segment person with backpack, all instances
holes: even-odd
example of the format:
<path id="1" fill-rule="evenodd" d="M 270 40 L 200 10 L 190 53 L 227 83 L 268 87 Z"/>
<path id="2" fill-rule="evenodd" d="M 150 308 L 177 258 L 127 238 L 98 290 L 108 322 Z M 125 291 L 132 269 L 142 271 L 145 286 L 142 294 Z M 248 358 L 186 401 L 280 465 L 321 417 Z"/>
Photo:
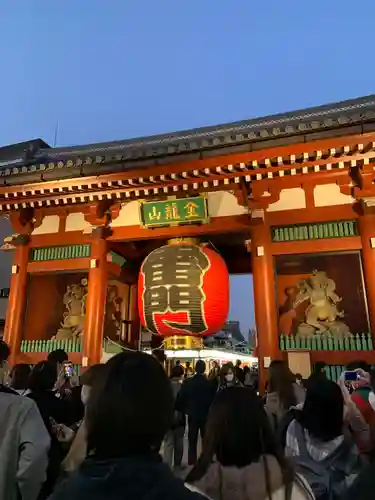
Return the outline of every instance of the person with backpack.
<path id="1" fill-rule="evenodd" d="M 185 481 L 212 500 L 314 500 L 313 495 L 305 480 L 298 475 L 285 457 L 277 443 L 261 399 L 250 387 L 233 386 L 218 393 L 211 407 L 207 424 L 207 430 L 203 445 L 202 453 L 197 463 L 187 476 Z"/>
<path id="2" fill-rule="evenodd" d="M 330 380 L 323 380 L 312 381 L 308 386 L 305 403 L 301 409 L 295 411 L 294 417 L 287 428 L 285 454 L 290 457 L 294 465 L 296 472 L 305 477 L 313 491 L 317 500 L 333 500 L 341 498 L 344 493 L 364 467 L 365 463 L 360 454 L 348 426 L 344 423 L 344 399 L 342 391 L 338 385 Z"/>
<path id="3" fill-rule="evenodd" d="M 361 413 L 352 400 L 349 392 L 344 382 L 344 378 L 340 378 L 338 383 L 342 392 L 344 400 L 344 425 L 352 436 L 357 446 L 360 453 L 366 455 L 370 455 L 372 448 L 372 437 L 369 426 L 365 421 Z M 276 430 L 278 442 L 279 442 L 283 449 L 285 449 L 286 443 L 286 436 L 289 425 L 300 413 L 300 411 L 303 407 L 303 403 L 294 407 L 292 407 L 284 416 L 279 423 Z"/>

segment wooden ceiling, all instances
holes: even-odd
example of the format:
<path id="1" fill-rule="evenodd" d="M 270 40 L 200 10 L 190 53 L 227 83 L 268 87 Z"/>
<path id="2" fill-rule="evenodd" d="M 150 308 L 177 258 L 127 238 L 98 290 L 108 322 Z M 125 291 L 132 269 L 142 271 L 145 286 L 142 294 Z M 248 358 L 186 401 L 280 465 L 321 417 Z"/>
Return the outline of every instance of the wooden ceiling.
<path id="1" fill-rule="evenodd" d="M 227 232 L 226 234 L 213 235 L 201 238 L 201 243 L 207 243 L 209 247 L 218 252 L 226 262 L 230 274 L 244 274 L 251 273 L 251 255 L 247 250 L 245 243 L 249 238 L 249 234 L 243 233 L 233 233 L 229 236 Z M 166 244 L 168 240 L 162 239 L 154 240 L 142 240 L 129 243 L 116 243 L 111 245 L 112 249 L 129 260 L 140 263 L 150 252 L 157 248 Z"/>

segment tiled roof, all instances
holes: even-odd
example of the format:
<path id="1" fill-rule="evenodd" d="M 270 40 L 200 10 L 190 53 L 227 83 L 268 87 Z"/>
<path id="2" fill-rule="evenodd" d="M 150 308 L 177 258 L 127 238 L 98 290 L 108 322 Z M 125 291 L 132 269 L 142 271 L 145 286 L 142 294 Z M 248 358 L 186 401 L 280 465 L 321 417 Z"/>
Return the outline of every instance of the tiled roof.
<path id="1" fill-rule="evenodd" d="M 128 152 L 129 156 L 134 159 L 136 155 L 143 156 L 154 156 L 218 146 L 233 145 L 239 142 L 276 138 L 330 129 L 352 124 L 375 120 L 375 95 L 364 97 L 306 109 L 298 111 L 273 115 L 261 118 L 240 121 L 222 125 L 199 128 L 173 133 L 112 142 L 101 143 L 65 148 L 52 148 L 47 151 L 43 150 L 39 153 L 45 158 L 51 159 L 69 156 L 104 155 Z"/>
<path id="2" fill-rule="evenodd" d="M 35 139 L 23 142 L 9 145 L 0 148 L 0 167 L 12 163 L 19 161 L 24 161 L 27 156 L 31 156 L 37 152 L 43 149 L 45 150 L 49 148 L 49 145 L 41 139 Z"/>
<path id="3" fill-rule="evenodd" d="M 358 127 L 357 134 L 366 131 L 375 131 L 375 95 L 363 97 L 288 113 L 278 114 L 260 118 L 166 134 L 126 140 L 60 148 L 49 148 L 42 140 L 29 142 L 33 144 L 23 158 L 4 158 L 1 153 L 20 145 L 8 146 L 0 149 L 0 175 L 7 184 L 10 176 L 13 178 L 11 183 L 30 182 L 38 177 L 38 171 L 45 171 L 48 165 L 49 179 L 78 176 L 75 171 L 88 159 L 85 171 L 78 175 L 88 175 L 94 165 L 96 174 L 129 168 L 134 168 L 135 164 L 146 167 L 156 162 L 162 164 L 168 157 L 177 159 L 183 155 L 195 153 L 202 157 L 218 153 L 226 154 L 242 147 L 248 151 L 261 148 L 267 140 L 267 146 L 287 144 L 291 142 L 301 142 L 325 137 L 329 134 L 343 135 L 353 133 L 353 125 Z M 38 141 L 39 147 L 34 147 Z"/>

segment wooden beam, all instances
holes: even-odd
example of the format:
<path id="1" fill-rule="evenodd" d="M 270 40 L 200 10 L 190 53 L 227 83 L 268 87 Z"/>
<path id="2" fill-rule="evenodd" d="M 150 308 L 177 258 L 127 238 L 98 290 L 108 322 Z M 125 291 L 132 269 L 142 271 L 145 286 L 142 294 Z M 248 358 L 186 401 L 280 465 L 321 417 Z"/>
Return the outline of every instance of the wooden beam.
<path id="1" fill-rule="evenodd" d="M 32 262 L 28 263 L 27 268 L 27 273 L 43 273 L 60 272 L 81 271 L 85 271 L 90 269 L 90 258 L 78 258 L 74 259 L 56 260 L 46 261 L 42 261 Z"/>
<path id="2" fill-rule="evenodd" d="M 358 214 L 356 211 L 356 207 L 350 204 L 340 205 L 322 207 L 317 207 L 302 209 L 279 211 L 271 212 L 267 212 L 267 220 L 270 226 L 277 226 L 310 223 L 315 223 L 331 221 L 350 220 L 358 219 Z"/>
<path id="3" fill-rule="evenodd" d="M 110 250 L 112 250 L 126 259 L 140 260 L 143 257 L 137 248 L 136 245 L 131 242 L 130 242 L 126 244 L 120 244 L 115 242 L 111 242 L 110 245 Z"/>
<path id="4" fill-rule="evenodd" d="M 70 245 L 81 244 L 90 244 L 92 239 L 90 234 L 83 234 L 82 230 L 80 231 L 72 231 L 61 233 L 54 233 L 39 235 L 32 235 L 29 245 L 32 248 L 36 248 L 52 246 Z"/>
<path id="5" fill-rule="evenodd" d="M 239 274 L 243 275 L 244 274 L 250 274 L 252 273 L 251 262 L 251 257 L 248 253 L 247 258 L 244 257 L 228 259 L 225 255 L 224 257 L 228 270 L 229 274 L 234 275 Z"/>
<path id="6" fill-rule="evenodd" d="M 247 214 L 243 215 L 220 217 L 213 217 L 209 223 L 200 225 L 185 225 L 163 228 L 147 229 L 137 226 L 116 227 L 112 229 L 112 235 L 107 239 L 110 241 L 121 241 L 161 239 L 168 239 L 178 237 L 182 237 L 203 236 L 213 234 L 236 232 L 250 233 L 251 219 Z"/>
<path id="7" fill-rule="evenodd" d="M 346 365 L 354 361 L 363 360 L 371 365 L 375 364 L 375 350 L 370 351 L 310 351 L 311 359 L 312 363 L 324 362 L 330 365 Z"/>
<path id="8" fill-rule="evenodd" d="M 345 251 L 354 251 L 361 250 L 362 246 L 361 238 L 358 236 L 349 236 L 351 237 L 335 238 L 301 241 L 271 243 L 271 250 L 273 255 L 288 255 L 310 253 L 336 252 Z"/>
<path id="9" fill-rule="evenodd" d="M 121 241 L 165 239 L 181 236 L 200 236 L 206 234 L 216 234 L 228 232 L 241 232 L 248 233 L 254 222 L 247 214 L 235 216 L 217 217 L 212 218 L 210 223 L 199 226 L 195 225 L 189 226 L 181 226 L 166 228 L 144 229 L 138 225 L 130 226 L 115 227 L 112 234 L 109 238 L 112 246 Z M 272 212 L 267 212 L 267 220 L 270 226 L 278 226 L 333 221 L 358 219 L 358 214 L 355 206 L 349 204 L 327 207 L 320 207 Z M 91 234 L 84 234 L 81 230 L 62 233 L 57 233 L 31 236 L 30 247 L 35 248 L 64 245 L 81 244 L 89 244 L 91 240 Z M 112 248 L 126 258 L 134 258 L 126 255 L 128 251 L 122 245 Z M 125 249 L 120 252 L 120 248 Z"/>

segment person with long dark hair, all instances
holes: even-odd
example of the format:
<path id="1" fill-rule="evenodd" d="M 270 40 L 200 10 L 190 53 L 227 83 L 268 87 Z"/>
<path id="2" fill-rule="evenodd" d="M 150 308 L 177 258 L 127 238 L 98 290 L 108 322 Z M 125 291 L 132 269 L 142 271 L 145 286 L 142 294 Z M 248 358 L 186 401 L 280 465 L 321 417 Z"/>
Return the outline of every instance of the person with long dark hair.
<path id="1" fill-rule="evenodd" d="M 106 363 L 104 371 L 91 389 L 86 409 L 87 443 L 88 455 L 77 471 L 57 488 L 49 500 L 120 500 L 124 499 L 183 500 L 203 500 L 202 496 L 185 487 L 183 481 L 175 477 L 167 464 L 163 463 L 159 453 L 162 442 L 173 421 L 174 401 L 171 385 L 166 373 L 160 363 L 153 357 L 144 353 L 127 351 L 113 357 Z"/>
<path id="2" fill-rule="evenodd" d="M 284 457 L 277 443 L 268 418 L 260 398 L 249 388 L 239 386 L 223 390 L 217 396 L 211 408 L 207 424 L 202 453 L 196 465 L 189 474 L 186 481 L 214 500 L 313 500 L 313 496 L 307 484 L 299 477 L 295 475 L 292 468 Z"/>
<path id="3" fill-rule="evenodd" d="M 26 396 L 29 392 L 29 380 L 31 372 L 31 368 L 29 364 L 21 363 L 15 365 L 10 372 L 10 387 L 20 395 Z"/>
<path id="4" fill-rule="evenodd" d="M 292 458 L 297 470 L 307 471 L 306 477 L 315 493 L 317 498 L 320 498 L 317 492 L 322 490 L 323 483 L 329 484 L 331 498 L 340 498 L 351 484 L 362 469 L 364 464 L 349 428 L 345 423 L 345 409 L 343 393 L 339 386 L 331 380 L 315 380 L 308 384 L 306 399 L 301 410 L 295 412 L 294 417 L 287 430 L 286 437 L 286 455 Z M 321 472 L 309 476 L 312 470 L 316 470 Z M 304 467 L 309 463 L 308 470 Z M 316 476 L 320 477 L 318 482 Z"/>
<path id="5" fill-rule="evenodd" d="M 272 425 L 277 426 L 286 413 L 290 408 L 302 403 L 305 398 L 305 391 L 303 387 L 296 384 L 294 375 L 291 372 L 286 362 L 277 360 L 272 362 L 269 368 L 269 372 L 268 387 L 266 401 L 266 409 L 269 416 L 270 416 Z"/>

